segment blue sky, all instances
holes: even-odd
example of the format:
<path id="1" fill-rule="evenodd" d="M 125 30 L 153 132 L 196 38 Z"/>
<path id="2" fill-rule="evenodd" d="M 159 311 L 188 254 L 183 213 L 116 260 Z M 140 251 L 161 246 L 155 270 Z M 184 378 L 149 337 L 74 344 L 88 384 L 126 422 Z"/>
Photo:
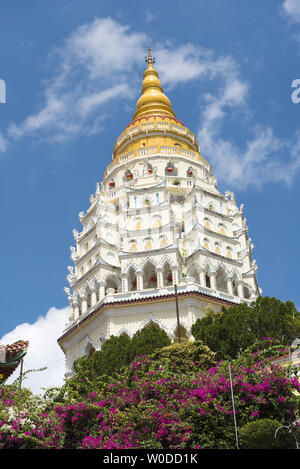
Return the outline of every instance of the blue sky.
<path id="1" fill-rule="evenodd" d="M 63 289 L 66 285 L 67 265 L 71 264 L 69 246 L 74 245 L 72 229 L 79 228 L 78 213 L 89 206 L 89 197 L 110 161 L 115 140 L 131 120 L 140 91 L 147 45 L 151 45 L 164 90 L 170 98 L 177 117 L 196 133 L 202 154 L 211 164 L 221 191 L 232 190 L 239 205 L 244 204 L 250 236 L 255 246 L 253 254 L 258 264 L 258 280 L 264 295 L 275 296 L 283 301 L 290 300 L 300 307 L 298 271 L 299 258 L 300 132 L 300 105 L 292 102 L 292 81 L 300 77 L 300 0 L 271 0 L 244 2 L 237 0 L 201 0 L 140 2 L 136 1 L 52 0 L 13 0 L 0 3 L 0 78 L 6 82 L 6 104 L 0 104 L 0 187 L 2 223 L 1 237 L 2 259 L 0 300 L 1 304 L 0 340 L 10 341 L 24 332 L 25 326 L 39 336 L 39 325 L 42 320 L 54 343 L 65 321 L 67 301 Z M 63 319 L 58 322 L 59 310 Z"/>

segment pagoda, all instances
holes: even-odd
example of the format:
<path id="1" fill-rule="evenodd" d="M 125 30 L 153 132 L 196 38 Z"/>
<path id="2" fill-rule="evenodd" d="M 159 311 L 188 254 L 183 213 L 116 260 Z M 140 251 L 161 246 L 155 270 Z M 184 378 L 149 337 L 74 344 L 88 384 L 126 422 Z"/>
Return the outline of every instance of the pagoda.
<path id="1" fill-rule="evenodd" d="M 192 340 L 191 325 L 210 310 L 218 311 L 223 307 L 255 300 L 260 293 L 256 278 L 257 263 L 252 258 L 253 245 L 249 236 L 242 205 L 237 207 L 233 192 L 221 193 L 209 163 L 202 157 L 195 134 L 176 118 L 169 98 L 165 95 L 149 47 L 141 94 L 132 121 L 117 139 L 114 148 L 112 162 L 108 165 L 101 183 L 97 182 L 95 194 L 91 195 L 89 209 L 79 213 L 82 231 L 73 230 L 76 246 L 70 248 L 73 265 L 68 267 L 69 287 L 65 289 L 70 305 L 69 321 L 58 342 L 66 357 L 66 377 L 73 373 L 73 362 L 79 357 L 101 349 L 103 342 L 112 335 L 127 334 L 130 338 L 138 330 L 154 322 L 174 340 L 180 335 Z M 180 326 L 177 321 L 175 299 L 178 305 Z"/>

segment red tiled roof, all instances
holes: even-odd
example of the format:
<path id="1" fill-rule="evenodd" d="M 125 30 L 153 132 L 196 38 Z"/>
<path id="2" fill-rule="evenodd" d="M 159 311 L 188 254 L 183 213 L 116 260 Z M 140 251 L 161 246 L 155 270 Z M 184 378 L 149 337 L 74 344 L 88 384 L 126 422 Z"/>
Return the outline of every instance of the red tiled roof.
<path id="1" fill-rule="evenodd" d="M 15 371 L 24 355 L 29 344 L 29 341 L 20 340 L 16 342 L 5 346 L 6 358 L 5 356 L 6 362 L 0 364 L 0 382 L 7 379 Z"/>

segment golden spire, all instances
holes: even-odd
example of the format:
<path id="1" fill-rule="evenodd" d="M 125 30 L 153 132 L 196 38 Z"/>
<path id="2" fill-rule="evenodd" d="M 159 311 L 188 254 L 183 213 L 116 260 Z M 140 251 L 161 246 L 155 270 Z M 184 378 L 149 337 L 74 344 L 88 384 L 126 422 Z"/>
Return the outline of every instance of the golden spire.
<path id="1" fill-rule="evenodd" d="M 153 68 L 153 64 L 155 61 L 151 54 L 151 49 L 149 46 L 148 51 L 148 57 L 145 59 L 148 66 L 143 76 L 142 94 L 136 105 L 136 111 L 134 115 L 133 120 L 146 115 L 168 115 L 175 117 L 169 98 L 164 94 L 158 75 L 157 71 Z"/>

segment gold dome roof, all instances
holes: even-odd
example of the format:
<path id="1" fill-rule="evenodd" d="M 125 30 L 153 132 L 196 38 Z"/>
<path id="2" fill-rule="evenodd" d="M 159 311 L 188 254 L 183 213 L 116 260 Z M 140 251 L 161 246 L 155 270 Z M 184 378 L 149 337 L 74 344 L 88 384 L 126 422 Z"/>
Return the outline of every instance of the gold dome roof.
<path id="1" fill-rule="evenodd" d="M 114 148 L 112 165 L 131 161 L 133 158 L 145 155 L 154 155 L 160 153 L 174 155 L 178 154 L 185 157 L 190 158 L 194 161 L 201 161 L 209 167 L 209 165 L 200 154 L 196 137 L 182 122 L 177 119 L 173 110 L 169 99 L 164 93 L 157 72 L 153 66 L 154 60 L 151 55 L 151 49 L 148 47 L 147 68 L 144 73 L 142 93 L 136 104 L 136 111 L 131 122 L 121 134 L 116 141 Z"/>
<path id="2" fill-rule="evenodd" d="M 164 93 L 157 72 L 153 67 L 153 61 L 151 53 L 151 48 L 148 48 L 148 56 L 146 60 L 148 64 L 148 66 L 144 73 L 144 76 L 142 88 L 142 95 L 138 100 L 136 106 L 136 111 L 134 115 L 133 120 L 146 115 L 165 115 L 175 117 L 175 113 L 172 109 L 171 103 L 168 97 Z"/>

